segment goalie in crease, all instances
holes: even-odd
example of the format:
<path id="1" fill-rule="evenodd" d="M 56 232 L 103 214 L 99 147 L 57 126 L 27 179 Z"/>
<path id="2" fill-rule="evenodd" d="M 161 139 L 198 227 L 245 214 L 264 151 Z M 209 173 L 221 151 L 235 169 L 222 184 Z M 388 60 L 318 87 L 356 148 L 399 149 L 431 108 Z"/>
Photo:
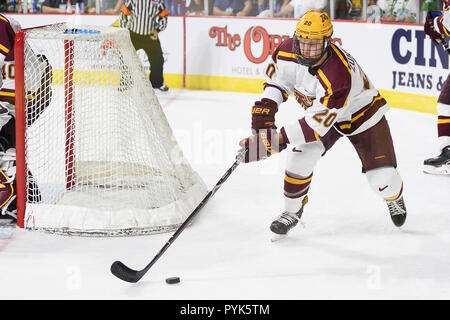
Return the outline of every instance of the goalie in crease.
<path id="1" fill-rule="evenodd" d="M 14 69 L 15 65 L 14 60 L 14 47 L 15 33 L 20 29 L 20 25 L 15 21 L 0 14 L 0 63 L 2 70 L 2 84 L 0 90 L 0 218 L 12 218 L 16 219 L 15 186 L 15 176 L 16 172 L 15 163 L 16 156 L 15 147 L 15 96 Z"/>
<path id="2" fill-rule="evenodd" d="M 261 100 L 256 101 L 252 109 L 252 126 L 253 135 L 240 141 L 240 145 L 247 150 L 245 162 L 259 161 L 290 147 L 284 181 L 284 211 L 270 226 L 271 231 L 279 235 L 285 235 L 299 222 L 308 199 L 307 194 L 313 179 L 314 166 L 343 135 L 349 139 L 361 160 L 362 170 L 372 188 L 387 204 L 387 210 L 395 226 L 400 227 L 405 223 L 407 213 L 403 198 L 403 182 L 396 168 L 397 164 L 393 143 L 388 123 L 384 115 L 390 109 L 385 100 L 374 87 L 353 57 L 343 49 L 331 42 L 333 26 L 327 14 L 316 11 L 308 11 L 297 23 L 293 37 L 282 42 L 274 53 L 266 71 L 267 80 Z M 275 122 L 275 118 L 279 105 L 287 100 L 290 95 L 294 95 L 300 106 L 305 109 L 304 116 L 284 126 L 277 132 Z"/>
<path id="3" fill-rule="evenodd" d="M 21 28 L 18 22 L 11 18 L 7 18 L 0 14 L 0 63 L 2 70 L 2 84 L 0 88 L 0 218 L 17 218 L 15 187 L 16 165 L 16 158 L 15 119 L 15 66 L 14 47 L 15 35 Z M 34 122 L 50 103 L 51 97 L 51 88 L 52 74 L 50 64 L 44 55 L 33 55 L 30 63 L 34 63 L 35 67 L 39 69 L 39 79 L 34 87 L 33 91 L 27 92 L 27 108 L 33 106 L 36 111 L 33 119 L 27 119 L 27 125 L 30 126 Z M 33 196 L 40 197 L 39 190 Z M 27 174 L 31 177 L 31 173 Z"/>

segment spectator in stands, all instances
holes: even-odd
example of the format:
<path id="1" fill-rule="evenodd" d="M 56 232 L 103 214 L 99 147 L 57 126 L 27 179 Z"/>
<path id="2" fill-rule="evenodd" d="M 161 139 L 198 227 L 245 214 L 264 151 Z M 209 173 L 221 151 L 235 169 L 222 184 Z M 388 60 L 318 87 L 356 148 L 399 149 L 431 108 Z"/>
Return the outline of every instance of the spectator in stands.
<path id="1" fill-rule="evenodd" d="M 213 10 L 213 15 L 220 16 L 246 16 L 250 15 L 252 8 L 252 4 L 251 0 L 215 0 Z"/>
<path id="2" fill-rule="evenodd" d="M 46 0 L 28 0 L 28 12 L 31 13 L 42 12 L 42 7 L 45 1 Z"/>
<path id="3" fill-rule="evenodd" d="M 400 22 L 413 23 L 417 22 L 419 9 L 419 1 L 415 0 L 378 0 L 377 5 L 382 9 L 383 13 L 381 20 L 384 21 Z"/>
<path id="4" fill-rule="evenodd" d="M 67 12 L 67 4 L 68 0 L 45 0 L 42 6 L 42 13 L 60 13 L 62 14 Z"/>
<path id="5" fill-rule="evenodd" d="M 426 13 L 428 11 L 441 11 L 443 7 L 443 4 L 441 0 L 423 0 L 422 6 L 421 9 L 423 11 Z"/>
<path id="6" fill-rule="evenodd" d="M 22 6 L 19 9 L 19 1 L 17 0 L 13 2 L 13 0 L 0 0 L 0 12 L 22 12 L 23 9 L 24 11 L 25 5 L 25 0 L 21 1 Z M 44 0 L 27 0 L 26 5 L 27 11 L 28 13 L 41 12 L 42 10 L 42 6 L 44 2 Z"/>
<path id="7" fill-rule="evenodd" d="M 377 5 L 377 1 L 375 0 L 370 0 L 368 1 L 367 14 L 367 21 L 370 22 L 380 22 L 381 20 L 382 11 L 380 7 Z"/>
<path id="8" fill-rule="evenodd" d="M 204 5 L 204 1 L 202 0 L 187 0 L 186 3 L 186 15 L 205 15 Z"/>
<path id="9" fill-rule="evenodd" d="M 186 0 L 165 0 L 165 4 L 170 16 L 177 15 L 182 15 L 186 13 L 187 7 L 188 5 Z"/>
<path id="10" fill-rule="evenodd" d="M 293 17 L 297 19 L 304 15 L 307 11 L 311 10 L 322 11 L 327 4 L 328 0 L 290 0 L 286 5 L 282 7 L 280 11 L 275 13 L 274 17 Z"/>
<path id="11" fill-rule="evenodd" d="M 323 11 L 328 3 L 328 0 L 288 0 L 284 2 L 279 11 L 274 11 L 273 17 L 295 18 L 298 19 L 308 11 L 311 10 Z M 270 10 L 262 11 L 258 16 L 261 17 L 268 17 L 272 16 Z"/>
<path id="12" fill-rule="evenodd" d="M 270 9 L 270 0 L 253 0 L 252 2 L 253 6 L 251 15 L 264 18 L 265 17 L 272 17 L 272 12 Z M 290 2 L 292 1 L 290 0 L 275 0 L 275 2 L 273 8 L 273 12 L 277 12 L 281 10 L 281 8 Z"/>
<path id="13" fill-rule="evenodd" d="M 102 0 L 101 3 L 100 12 L 98 12 L 98 13 L 115 14 L 119 14 L 120 13 L 120 9 L 122 5 L 124 2 L 124 0 Z M 96 9 L 96 0 L 87 0 L 85 3 L 85 8 L 86 6 L 85 12 L 89 13 L 90 14 L 95 14 L 97 10 Z"/>
<path id="14" fill-rule="evenodd" d="M 338 19 L 348 19 L 357 20 L 361 18 L 362 8 L 362 1 L 360 0 L 338 0 L 337 4 L 336 17 Z"/>
<path id="15" fill-rule="evenodd" d="M 8 0 L 0 0 L 0 12 L 14 12 L 14 7 L 12 6 L 12 2 Z"/>

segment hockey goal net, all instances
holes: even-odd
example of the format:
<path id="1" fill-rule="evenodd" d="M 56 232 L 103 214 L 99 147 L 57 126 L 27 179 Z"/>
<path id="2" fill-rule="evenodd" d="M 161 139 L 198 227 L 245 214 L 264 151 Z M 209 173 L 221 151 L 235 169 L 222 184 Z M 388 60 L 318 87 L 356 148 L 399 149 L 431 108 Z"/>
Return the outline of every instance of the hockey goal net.
<path id="1" fill-rule="evenodd" d="M 65 23 L 24 30 L 16 35 L 16 105 L 17 189 L 18 225 L 24 227 L 58 233 L 85 235 L 115 235 L 144 234 L 170 231 L 177 228 L 198 204 L 207 192 L 206 186 L 184 157 L 172 133 L 171 129 L 133 47 L 127 30 L 113 27 L 85 26 L 71 27 Z"/>

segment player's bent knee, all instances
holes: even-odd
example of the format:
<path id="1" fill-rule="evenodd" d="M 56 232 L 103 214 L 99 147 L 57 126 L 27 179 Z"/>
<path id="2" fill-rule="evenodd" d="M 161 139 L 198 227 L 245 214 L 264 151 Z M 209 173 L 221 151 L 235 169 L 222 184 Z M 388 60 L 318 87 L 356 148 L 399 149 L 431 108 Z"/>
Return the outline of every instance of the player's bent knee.
<path id="1" fill-rule="evenodd" d="M 373 169 L 366 172 L 366 177 L 369 183 L 373 190 L 383 198 L 388 199 L 400 196 L 402 192 L 403 182 L 401 177 L 396 168 L 392 167 L 380 167 L 382 168 Z"/>
<path id="2" fill-rule="evenodd" d="M 290 172 L 294 173 L 298 175 L 307 176 L 311 174 L 313 170 L 315 165 L 321 157 L 325 150 L 322 142 L 318 141 L 316 142 L 308 143 L 303 145 L 294 147 L 288 155 L 287 158 L 287 163 L 286 170 Z"/>

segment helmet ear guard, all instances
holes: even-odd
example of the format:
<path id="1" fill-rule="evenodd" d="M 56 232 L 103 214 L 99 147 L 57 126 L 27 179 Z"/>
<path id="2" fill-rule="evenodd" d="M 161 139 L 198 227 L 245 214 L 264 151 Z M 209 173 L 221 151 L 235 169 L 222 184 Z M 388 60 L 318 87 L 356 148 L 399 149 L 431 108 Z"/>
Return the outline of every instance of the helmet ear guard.
<path id="1" fill-rule="evenodd" d="M 330 19 L 327 13 L 311 10 L 304 14 L 296 25 L 296 29 L 293 38 L 293 52 L 296 56 L 299 63 L 309 67 L 317 63 L 326 53 L 329 49 L 329 45 L 331 41 L 331 37 L 333 33 L 333 27 Z M 306 41 L 321 40 L 322 49 L 319 57 L 306 57 L 304 53 L 302 52 L 300 42 L 301 38 Z"/>

